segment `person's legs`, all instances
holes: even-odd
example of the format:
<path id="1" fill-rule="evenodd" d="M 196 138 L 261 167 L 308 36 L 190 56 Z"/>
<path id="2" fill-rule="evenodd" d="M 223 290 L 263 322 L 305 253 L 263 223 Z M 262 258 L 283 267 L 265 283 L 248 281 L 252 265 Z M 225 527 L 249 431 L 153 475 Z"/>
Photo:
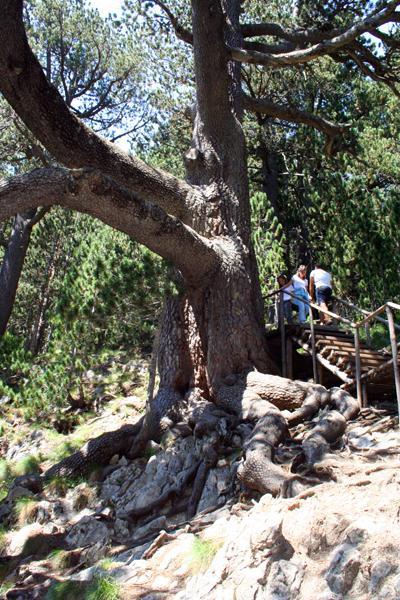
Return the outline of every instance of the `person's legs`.
<path id="1" fill-rule="evenodd" d="M 305 323 L 307 319 L 307 315 L 309 314 L 309 307 L 307 303 L 305 302 L 301 302 L 300 300 L 301 307 L 299 307 L 299 319 L 301 323 Z M 303 288 L 300 295 L 304 298 L 307 302 L 309 298 L 307 293 Z"/>
<path id="2" fill-rule="evenodd" d="M 283 306 L 284 317 L 289 325 L 293 322 L 292 304 L 290 300 L 286 301 L 284 301 Z"/>
<path id="3" fill-rule="evenodd" d="M 327 287 L 322 287 L 316 289 L 317 300 L 318 304 L 323 310 L 328 311 L 327 303 L 331 299 L 332 293 L 331 288 Z M 327 324 L 331 322 L 331 318 L 323 312 L 320 312 L 320 320 L 322 324 Z"/>

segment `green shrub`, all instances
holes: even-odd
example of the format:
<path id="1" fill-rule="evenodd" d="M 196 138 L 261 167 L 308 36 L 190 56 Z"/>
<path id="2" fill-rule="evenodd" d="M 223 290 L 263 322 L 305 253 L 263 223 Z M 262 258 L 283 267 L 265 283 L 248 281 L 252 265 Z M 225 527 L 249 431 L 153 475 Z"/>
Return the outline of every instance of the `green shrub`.
<path id="1" fill-rule="evenodd" d="M 74 581 L 56 582 L 48 590 L 45 600 L 77 600 L 79 597 L 79 600 L 121 600 L 120 585 L 109 577 L 105 577 L 97 576 L 90 584 Z"/>
<path id="2" fill-rule="evenodd" d="M 0 556 L 1 556 L 5 549 L 7 544 L 7 531 L 4 527 L 0 527 Z"/>
<path id="3" fill-rule="evenodd" d="M 56 582 L 52 584 L 47 593 L 44 600 L 75 600 L 84 598 L 83 591 L 83 587 L 82 583 L 74 581 L 66 581 L 62 582 Z"/>
<path id="4" fill-rule="evenodd" d="M 12 474 L 15 476 L 20 476 L 40 472 L 40 461 L 38 457 L 33 455 L 28 455 L 18 461 L 12 465 Z"/>
<path id="5" fill-rule="evenodd" d="M 18 526 L 21 527 L 36 520 L 38 500 L 30 497 L 20 497 L 15 501 L 14 508 L 14 515 L 16 519 Z"/>
<path id="6" fill-rule="evenodd" d="M 98 576 L 90 585 L 86 592 L 84 596 L 85 600 L 120 600 L 121 596 L 119 584 L 116 581 L 109 577 L 104 577 Z"/>
<path id="7" fill-rule="evenodd" d="M 61 570 L 69 568 L 72 564 L 70 563 L 74 562 L 70 552 L 62 549 L 55 549 L 48 555 L 48 559 L 51 564 L 53 570 Z"/>
<path id="8" fill-rule="evenodd" d="M 0 482 L 5 482 L 9 479 L 11 475 L 11 471 L 9 463 L 4 459 L 0 459 Z"/>

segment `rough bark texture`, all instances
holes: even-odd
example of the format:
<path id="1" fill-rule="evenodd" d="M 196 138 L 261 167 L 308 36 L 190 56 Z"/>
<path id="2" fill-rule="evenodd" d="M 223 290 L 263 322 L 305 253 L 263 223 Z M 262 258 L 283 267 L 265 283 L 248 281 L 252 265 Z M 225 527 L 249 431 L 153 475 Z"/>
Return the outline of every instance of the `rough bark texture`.
<path id="1" fill-rule="evenodd" d="M 32 220 L 36 213 L 36 209 L 31 209 L 26 212 L 21 214 L 17 214 L 14 220 L 12 230 L 0 269 L 0 336 L 4 335 L 11 315 L 20 278 L 27 250 L 32 229 Z"/>

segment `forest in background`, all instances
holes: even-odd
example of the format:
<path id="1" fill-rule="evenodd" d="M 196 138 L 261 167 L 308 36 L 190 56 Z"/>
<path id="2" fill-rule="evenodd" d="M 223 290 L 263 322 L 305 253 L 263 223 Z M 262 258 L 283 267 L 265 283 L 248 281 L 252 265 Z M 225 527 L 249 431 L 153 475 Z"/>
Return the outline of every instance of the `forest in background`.
<path id="1" fill-rule="evenodd" d="M 371 309 L 388 299 L 399 300 L 400 211 L 399 100 L 390 90 L 364 78 L 352 64 L 323 58 L 318 62 L 276 72 L 250 65 L 243 67 L 247 95 L 267 93 L 271 99 L 325 115 L 344 126 L 343 139 L 333 141 L 306 125 L 263 115 L 247 115 L 244 125 L 248 142 L 253 234 L 264 295 L 273 288 L 278 271 L 293 272 L 299 262 L 310 264 L 317 258 L 334 273 L 336 294 Z M 173 294 L 180 285 L 179 277 L 171 265 L 125 235 L 88 216 L 53 207 L 42 214 L 26 215 L 26 221 L 35 221 L 30 228 L 17 294 L 7 329 L 0 342 L 0 396 L 10 398 L 26 419 L 44 421 L 67 406 L 69 393 L 77 386 L 83 373 L 115 357 L 149 356 L 165 294 Z M 194 80 L 192 59 L 184 44 L 173 41 L 169 20 L 150 3 L 127 2 L 122 17 L 111 16 L 105 21 L 83 1 L 37 0 L 25 3 L 29 39 L 47 75 L 76 114 L 109 140 L 124 140 L 144 160 L 182 177 L 182 156 L 190 143 Z M 57 163 L 30 133 L 3 100 L 0 109 L 0 170 L 2 177 Z M 1 224 L 0 257 L 3 269 L 7 250 L 17 223 L 12 219 Z M 286 20 L 292 9 L 292 2 L 269 2 L 270 20 Z M 313 3 L 304 3 L 310 22 L 314 22 Z"/>

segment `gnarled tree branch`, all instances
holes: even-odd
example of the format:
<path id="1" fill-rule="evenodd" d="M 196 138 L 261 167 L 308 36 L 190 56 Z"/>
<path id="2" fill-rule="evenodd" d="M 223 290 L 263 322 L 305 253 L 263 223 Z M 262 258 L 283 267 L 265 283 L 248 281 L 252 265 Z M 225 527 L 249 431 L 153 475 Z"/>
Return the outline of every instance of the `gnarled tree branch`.
<path id="1" fill-rule="evenodd" d="M 131 192 L 101 172 L 90 169 L 72 170 L 54 167 L 35 170 L 27 174 L 0 181 L 0 221 L 17 213 L 22 213 L 28 209 L 40 206 L 45 208 L 55 204 L 90 214 L 116 229 L 126 233 L 155 252 L 173 262 L 182 273 L 189 284 L 193 281 L 198 285 L 201 280 L 211 274 L 218 264 L 218 256 L 210 241 L 202 237 L 189 227 L 157 206 L 139 199 Z"/>
<path id="2" fill-rule="evenodd" d="M 325 134 L 327 138 L 326 150 L 328 154 L 333 154 L 337 149 L 337 144 L 333 142 L 341 138 L 346 130 L 346 125 L 336 124 L 324 118 L 308 112 L 300 110 L 292 106 L 275 103 L 265 98 L 259 99 L 243 94 L 244 108 L 251 111 L 284 120 L 296 123 L 300 123 L 311 126 Z"/>
<path id="3" fill-rule="evenodd" d="M 155 202 L 166 211 L 188 224 L 192 224 L 192 216 L 203 200 L 198 190 L 179 179 L 159 169 L 154 169 L 138 159 L 123 152 L 111 143 L 105 140 L 88 128 L 72 113 L 55 87 L 48 82 L 38 61 L 30 49 L 22 21 L 22 0 L 3 0 L 0 9 L 0 38 L 2 42 L 0 52 L 0 90 L 7 100 L 37 139 L 49 150 L 58 161 L 71 168 L 93 167 L 99 169 L 129 189 L 141 200 Z"/>
<path id="4" fill-rule="evenodd" d="M 324 55 L 330 55 L 352 43 L 354 40 L 364 33 L 373 31 L 381 25 L 393 21 L 394 23 L 399 16 L 395 11 L 396 7 L 400 5 L 400 0 L 393 0 L 382 9 L 357 22 L 349 28 L 335 36 L 314 45 L 308 48 L 279 54 L 273 54 L 254 51 L 249 51 L 239 48 L 230 48 L 232 58 L 241 62 L 265 65 L 274 68 L 303 64 Z"/>
<path id="5" fill-rule="evenodd" d="M 243 24 L 241 28 L 244 39 L 245 38 L 269 36 L 278 38 L 292 43 L 298 45 L 310 43 L 318 43 L 327 39 L 330 39 L 341 33 L 344 30 L 336 29 L 332 29 L 328 31 L 322 31 L 319 29 L 309 28 L 311 29 L 288 29 L 278 23 L 270 22 L 263 22 L 265 23 L 247 24 Z"/>

